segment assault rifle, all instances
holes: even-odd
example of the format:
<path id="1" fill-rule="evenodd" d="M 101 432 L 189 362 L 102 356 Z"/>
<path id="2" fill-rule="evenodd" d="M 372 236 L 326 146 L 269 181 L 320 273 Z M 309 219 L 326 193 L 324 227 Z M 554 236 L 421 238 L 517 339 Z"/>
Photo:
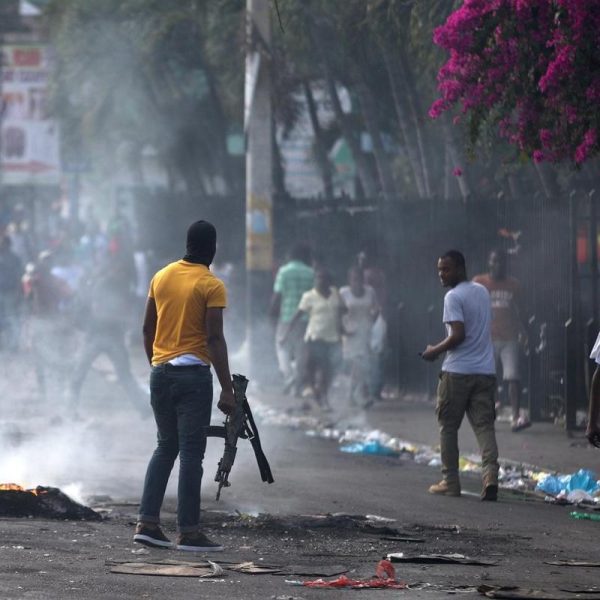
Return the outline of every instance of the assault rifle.
<path id="1" fill-rule="evenodd" d="M 218 501 L 220 497 L 221 489 L 231 485 L 228 480 L 229 474 L 234 463 L 237 451 L 237 442 L 239 438 L 248 439 L 252 445 L 258 465 L 262 481 L 270 484 L 274 481 L 268 461 L 262 449 L 258 432 L 246 395 L 246 390 L 248 383 L 248 379 L 242 375 L 235 374 L 232 379 L 235 401 L 235 407 L 232 413 L 227 416 L 223 426 L 208 426 L 207 431 L 207 437 L 223 437 L 225 441 L 225 447 L 223 455 L 218 464 L 218 468 L 214 480 L 219 483 L 216 499 Z"/>

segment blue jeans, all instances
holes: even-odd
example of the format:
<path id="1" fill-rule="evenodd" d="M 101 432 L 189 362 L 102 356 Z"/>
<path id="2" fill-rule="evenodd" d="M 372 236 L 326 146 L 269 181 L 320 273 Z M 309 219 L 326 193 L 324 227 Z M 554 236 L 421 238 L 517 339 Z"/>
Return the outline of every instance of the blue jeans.
<path id="1" fill-rule="evenodd" d="M 157 447 L 153 454 L 147 469 L 138 520 L 150 523 L 160 523 L 160 511 L 169 477 L 175 460 L 179 454 L 180 463 L 178 487 L 177 520 L 178 528 L 181 533 L 198 531 L 200 518 L 200 488 L 203 471 L 202 466 L 206 444 L 205 427 L 210 424 L 212 404 L 212 377 L 209 366 L 191 366 L 175 367 L 164 363 L 152 368 L 150 379 L 151 402 L 157 426 Z"/>

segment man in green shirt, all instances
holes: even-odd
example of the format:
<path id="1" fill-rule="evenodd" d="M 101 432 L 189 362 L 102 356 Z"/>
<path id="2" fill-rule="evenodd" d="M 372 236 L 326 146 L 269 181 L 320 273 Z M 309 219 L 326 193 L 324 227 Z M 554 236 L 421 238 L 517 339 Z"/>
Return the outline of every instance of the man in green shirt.
<path id="1" fill-rule="evenodd" d="M 284 380 L 284 389 L 287 393 L 293 389 L 298 396 L 301 392 L 305 373 L 306 353 L 304 339 L 306 321 L 288 334 L 291 322 L 298 308 L 302 295 L 313 287 L 314 277 L 314 269 L 310 266 L 311 258 L 311 252 L 308 245 L 301 243 L 293 247 L 290 256 L 290 260 L 278 270 L 275 280 L 270 310 L 271 317 L 277 321 L 276 332 L 276 351 L 279 368 Z"/>

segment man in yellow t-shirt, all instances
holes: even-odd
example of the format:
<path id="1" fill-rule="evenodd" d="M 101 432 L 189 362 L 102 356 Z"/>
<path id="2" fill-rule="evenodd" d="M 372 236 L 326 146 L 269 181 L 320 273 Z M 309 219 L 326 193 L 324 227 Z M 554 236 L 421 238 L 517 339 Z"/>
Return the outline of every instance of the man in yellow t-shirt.
<path id="1" fill-rule="evenodd" d="M 151 403 L 157 426 L 158 443 L 147 469 L 134 541 L 154 547 L 169 547 L 173 545 L 160 529 L 160 512 L 167 484 L 175 459 L 180 458 L 177 516 L 178 535 L 176 549 L 188 551 L 218 551 L 223 549 L 221 545 L 210 540 L 200 530 L 200 492 L 203 459 L 206 446 L 205 428 L 210 424 L 213 394 L 210 366 L 214 367 L 222 389 L 218 408 L 228 415 L 235 406 L 225 338 L 223 334 L 223 310 L 226 306 L 226 290 L 224 284 L 212 274 L 209 268 L 216 251 L 216 231 L 213 225 L 205 221 L 197 221 L 190 226 L 187 235 L 187 252 L 183 259 L 170 264 L 155 274 L 150 285 L 143 328 L 145 351 L 152 368 L 150 379 Z"/>

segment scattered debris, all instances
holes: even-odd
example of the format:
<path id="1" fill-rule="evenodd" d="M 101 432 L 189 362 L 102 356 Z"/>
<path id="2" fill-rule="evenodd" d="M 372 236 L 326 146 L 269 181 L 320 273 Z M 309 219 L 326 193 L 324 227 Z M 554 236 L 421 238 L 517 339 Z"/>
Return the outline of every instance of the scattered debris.
<path id="1" fill-rule="evenodd" d="M 221 566 L 225 569 L 247 574 L 268 574 L 289 576 L 291 575 L 302 576 L 329 577 L 347 573 L 349 569 L 342 565 L 321 566 L 307 565 L 294 565 L 284 566 L 268 565 L 262 564 L 258 565 L 251 561 L 239 563 L 232 563 L 225 561 L 220 561 Z"/>
<path id="2" fill-rule="evenodd" d="M 515 586 L 499 586 L 481 585 L 476 589 L 483 595 L 490 598 L 518 600 L 568 600 L 568 598 L 581 598 L 578 592 L 571 596 L 564 595 L 567 590 L 558 589 L 554 590 L 532 589 Z M 600 600 L 600 594 L 593 593 L 585 596 L 586 600 Z"/>
<path id="3" fill-rule="evenodd" d="M 577 490 L 585 491 L 590 495 L 594 494 L 600 490 L 600 483 L 595 474 L 591 470 L 581 469 L 575 473 L 567 475 L 548 475 L 539 481 L 535 489 L 544 492 L 552 496 L 566 495 L 570 492 Z"/>
<path id="4" fill-rule="evenodd" d="M 387 560 L 380 560 L 376 568 L 376 572 L 373 578 L 366 580 L 350 579 L 346 575 L 342 575 L 333 580 L 326 580 L 320 579 L 308 581 L 285 580 L 288 584 L 320 589 L 333 588 L 372 589 L 406 589 L 407 585 L 405 582 L 396 580 L 394 566 Z"/>
<path id="5" fill-rule="evenodd" d="M 380 522 L 389 523 L 396 522 L 397 519 L 393 518 L 386 517 L 379 515 L 368 514 L 364 516 L 366 520 L 374 522 Z"/>
<path id="6" fill-rule="evenodd" d="M 588 513 L 584 512 L 573 511 L 569 513 L 569 517 L 579 520 L 583 520 L 600 521 L 600 514 Z"/>
<path id="7" fill-rule="evenodd" d="M 140 575 L 182 577 L 189 577 L 210 578 L 222 576 L 224 572 L 221 566 L 214 562 L 210 561 L 193 563 L 184 561 L 165 561 L 161 562 L 121 562 L 110 567 L 110 573 Z"/>
<path id="8" fill-rule="evenodd" d="M 593 561 L 571 560 L 558 560 L 556 561 L 545 561 L 544 560 L 545 564 L 556 566 L 583 567 L 600 567 L 600 561 Z"/>
<path id="9" fill-rule="evenodd" d="M 346 453 L 363 454 L 385 456 L 399 456 L 399 452 L 386 446 L 377 440 L 372 440 L 365 442 L 358 442 L 340 447 L 341 451 Z"/>
<path id="10" fill-rule="evenodd" d="M 0 517 L 40 517 L 54 519 L 66 519 L 98 521 L 102 520 L 102 516 L 92 509 L 73 500 L 58 488 L 52 487 L 38 486 L 33 489 L 27 489 L 15 484 L 0 484 Z"/>
<path id="11" fill-rule="evenodd" d="M 210 577 L 221 576 L 225 570 L 252 575 L 268 574 L 272 575 L 326 577 L 330 577 L 343 574 L 348 572 L 348 568 L 341 565 L 322 566 L 304 565 L 292 565 L 284 567 L 276 565 L 258 564 L 252 561 L 238 562 L 221 561 L 217 564 L 210 561 L 203 561 L 199 562 L 168 559 L 146 559 L 139 562 L 132 562 L 128 560 L 109 560 L 105 563 L 111 567 L 111 572 L 118 573 L 146 575 Z"/>
<path id="12" fill-rule="evenodd" d="M 364 553 L 356 554 L 351 553 L 329 552 L 305 552 L 300 554 L 300 556 L 305 557 L 313 557 L 328 558 L 326 557 L 334 558 L 332 557 L 341 558 L 355 558 L 360 557 L 360 558 L 364 557 Z"/>
<path id="13" fill-rule="evenodd" d="M 344 574 L 350 570 L 346 567 L 341 565 L 321 566 L 292 565 L 285 568 L 286 574 L 290 575 L 316 577 L 331 577 Z"/>
<path id="14" fill-rule="evenodd" d="M 420 525 L 419 528 L 424 529 L 436 531 L 442 531 L 451 533 L 457 535 L 461 533 L 461 529 L 459 525 L 446 525 L 441 524 L 437 525 Z"/>
<path id="15" fill-rule="evenodd" d="M 347 427 L 337 426 L 329 421 L 325 422 L 314 416 L 297 416 L 257 402 L 253 406 L 254 413 L 263 423 L 303 430 L 308 436 L 334 440 L 342 445 L 342 451 L 384 455 L 410 459 L 420 464 L 426 464 L 433 467 L 439 467 L 441 463 L 439 450 L 427 445 L 415 443 L 395 437 L 378 430 L 367 430 L 356 427 Z M 537 483 L 549 474 L 534 466 L 509 460 L 501 460 L 499 481 L 502 488 L 527 492 L 533 492 Z M 474 455 L 459 458 L 461 471 L 481 472 L 480 458 Z"/>
<path id="16" fill-rule="evenodd" d="M 498 562 L 485 559 L 474 559 L 461 554 L 430 554 L 408 555 L 401 553 L 388 553 L 387 558 L 392 562 L 404 562 L 422 564 L 458 564 L 469 565 L 492 566 L 496 566 Z"/>
<path id="17" fill-rule="evenodd" d="M 278 567 L 273 567 L 265 565 L 258 565 L 251 561 L 244 562 L 235 564 L 227 564 L 225 567 L 226 569 L 242 573 L 249 574 L 282 574 L 282 569 Z"/>
<path id="18" fill-rule="evenodd" d="M 399 536 L 385 536 L 380 539 L 387 541 L 403 542 L 414 543 L 424 543 L 426 540 L 422 538 Z"/>
<path id="19" fill-rule="evenodd" d="M 428 582 L 417 582 L 408 584 L 407 589 L 415 591 L 423 590 L 444 592 L 448 594 L 465 593 L 473 593 L 477 591 L 477 587 L 472 585 L 458 585 L 436 584 Z"/>
<path id="20" fill-rule="evenodd" d="M 591 593 L 596 593 L 600 595 L 600 586 L 596 586 L 590 587 L 579 585 L 573 584 L 566 587 L 560 587 L 561 591 L 565 591 L 571 593 L 577 594 L 584 593 L 586 594 Z"/>

